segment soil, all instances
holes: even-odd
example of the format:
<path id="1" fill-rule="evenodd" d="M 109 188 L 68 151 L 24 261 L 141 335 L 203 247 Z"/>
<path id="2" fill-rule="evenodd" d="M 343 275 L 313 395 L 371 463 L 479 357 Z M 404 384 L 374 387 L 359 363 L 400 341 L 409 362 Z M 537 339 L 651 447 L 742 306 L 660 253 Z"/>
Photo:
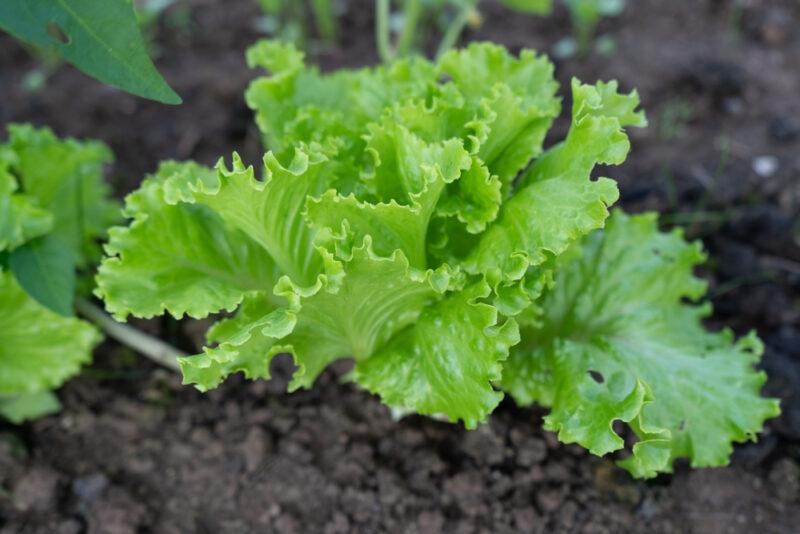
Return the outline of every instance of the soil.
<path id="1" fill-rule="evenodd" d="M 715 311 L 710 327 L 731 326 L 738 334 L 756 328 L 765 341 L 766 393 L 781 398 L 784 415 L 768 423 L 758 442 L 738 446 L 729 468 L 694 470 L 679 462 L 674 473 L 646 482 L 632 480 L 608 458 L 594 458 L 578 447 L 558 445 L 552 434 L 540 431 L 542 411 L 503 403 L 487 424 L 474 431 L 416 416 L 396 421 L 377 399 L 339 381 L 347 364 L 333 366 L 309 392 L 284 393 L 292 363 L 276 359 L 273 382 L 248 383 L 236 377 L 208 395 L 180 385 L 180 379 L 108 341 L 98 351 L 93 365 L 59 392 L 65 409 L 59 414 L 19 427 L 0 424 L 0 533 L 268 532 L 717 532 L 797 532 L 800 527 L 800 232 L 800 5 L 791 0 L 636 0 L 620 18 L 604 21 L 599 31 L 615 37 L 616 53 L 557 62 L 558 79 L 619 79 L 622 88 L 638 88 L 652 125 L 632 133 L 633 153 L 622 167 L 602 170 L 620 181 L 623 206 L 630 211 L 657 210 L 665 213 L 665 224 L 681 224 L 689 236 L 703 240 L 710 254 L 706 275 Z M 258 15 L 257 2 L 199 0 L 172 5 L 158 28 L 159 68 L 185 101 L 176 108 L 147 102 L 106 87 L 67 67 L 58 69 L 39 92 L 26 92 L 21 81 L 37 61 L 7 36 L 0 36 L 0 122 L 28 121 L 53 127 L 58 134 L 103 139 L 118 156 L 110 175 L 119 196 L 132 189 L 160 160 L 193 158 L 209 164 L 236 149 L 251 163 L 260 159 L 259 137 L 241 93 L 254 74 L 245 67 L 243 51 L 260 36 L 253 24 Z M 483 26 L 464 37 L 546 50 L 570 32 L 568 16 L 561 8 L 549 19 L 521 16 L 487 1 Z M 339 45 L 311 58 L 326 69 L 375 63 L 370 1 L 349 1 Z M 190 351 L 196 350 L 204 324 L 164 319 L 137 324 Z M 191 22 L 175 26 L 187 12 Z"/>

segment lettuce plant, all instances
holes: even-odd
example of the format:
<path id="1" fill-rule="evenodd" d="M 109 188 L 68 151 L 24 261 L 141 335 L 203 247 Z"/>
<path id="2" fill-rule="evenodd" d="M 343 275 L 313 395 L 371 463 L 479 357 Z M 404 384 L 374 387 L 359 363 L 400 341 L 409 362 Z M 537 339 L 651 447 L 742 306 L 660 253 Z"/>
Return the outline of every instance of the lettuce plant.
<path id="1" fill-rule="evenodd" d="M 89 361 L 93 347 L 101 340 L 101 334 L 90 324 L 74 317 L 74 298 L 82 282 L 87 280 L 88 267 L 99 260 L 101 251 L 96 241 L 105 235 L 106 228 L 118 219 L 119 208 L 108 199 L 109 190 L 102 180 L 103 165 L 112 158 L 108 148 L 97 142 L 79 142 L 72 139 L 60 140 L 48 129 L 36 129 L 27 125 L 10 125 L 8 142 L 0 145 L 0 318 L 0 415 L 14 422 L 43 415 L 58 409 L 58 401 L 50 391 L 78 372 L 81 365 Z"/>
<path id="2" fill-rule="evenodd" d="M 578 443 L 599 455 L 626 448 L 622 466 L 644 478 L 671 469 L 673 459 L 687 457 L 695 467 L 725 464 L 733 442 L 753 439 L 765 419 L 778 413 L 776 401 L 758 396 L 765 377 L 753 369 L 762 349 L 753 333 L 737 341 L 730 332 L 709 333 L 700 324 L 709 306 L 695 304 L 706 288 L 691 272 L 704 257 L 699 244 L 685 242 L 678 231 L 660 233 L 654 215 L 609 214 L 619 192 L 613 179 L 592 176 L 596 166 L 622 164 L 631 146 L 625 128 L 646 125 L 636 92 L 621 94 L 615 82 L 590 84 L 571 81 L 571 125 L 565 138 L 544 150 L 543 141 L 561 108 L 551 62 L 527 49 L 515 58 L 499 45 L 477 44 L 444 54 L 435 64 L 418 57 L 375 68 L 319 74 L 293 46 L 263 41 L 248 51 L 248 61 L 270 72 L 252 83 L 246 94 L 268 147 L 260 177 L 234 153 L 232 163 L 209 168 L 190 162 L 166 162 L 125 200 L 129 225 L 113 228 L 97 278 L 98 294 L 117 318 L 169 314 L 199 318 L 228 311 L 209 331 L 204 353 L 180 360 L 185 380 L 203 390 L 214 388 L 233 372 L 267 380 L 272 356 L 291 352 L 297 367 L 288 389 L 308 388 L 331 361 L 352 357 L 355 367 L 346 377 L 398 410 L 443 415 L 472 429 L 489 415 L 507 392 L 522 406 L 537 402 L 551 409 L 544 423 L 564 441 Z M 615 420 L 628 424 L 632 438 L 626 443 L 614 428 Z"/>

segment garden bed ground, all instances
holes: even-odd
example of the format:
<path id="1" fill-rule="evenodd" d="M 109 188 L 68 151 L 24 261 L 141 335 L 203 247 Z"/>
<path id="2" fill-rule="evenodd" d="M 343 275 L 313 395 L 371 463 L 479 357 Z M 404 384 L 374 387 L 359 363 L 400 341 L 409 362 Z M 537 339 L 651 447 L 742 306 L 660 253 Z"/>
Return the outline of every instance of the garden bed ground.
<path id="1" fill-rule="evenodd" d="M 624 167 L 603 170 L 620 181 L 623 206 L 632 211 L 657 209 L 704 241 L 712 256 L 706 271 L 715 310 L 711 326 L 731 325 L 739 334 L 755 327 L 767 343 L 763 366 L 771 375 L 766 390 L 782 399 L 784 415 L 769 423 L 759 442 L 738 447 L 730 468 L 694 471 L 679 463 L 674 474 L 646 482 L 633 481 L 609 459 L 594 458 L 576 446 L 563 446 L 540 428 L 542 412 L 505 401 L 488 423 L 475 432 L 417 416 L 394 421 L 377 399 L 337 381 L 347 367 L 328 370 L 311 391 L 284 394 L 292 363 L 284 358 L 275 362 L 273 382 L 247 383 L 237 378 L 204 395 L 110 341 L 103 344 L 87 373 L 62 388 L 63 413 L 20 427 L 0 426 L 0 532 L 283 532 L 777 532 L 796 532 L 800 523 L 800 230 L 800 5 L 791 0 L 744 0 L 740 18 L 726 0 L 635 0 L 621 18 L 603 23 L 601 30 L 616 36 L 615 55 L 557 63 L 561 81 L 618 78 L 624 88 L 639 88 L 652 126 L 632 133 L 633 151 Z M 256 1 L 190 1 L 190 24 L 169 27 L 182 13 L 163 20 L 158 37 L 161 70 L 186 101 L 175 109 L 137 99 L 100 85 L 68 67 L 57 71 L 39 93 L 25 92 L 20 80 L 36 63 L 8 37 L 0 37 L 0 122 L 25 121 L 52 126 L 58 134 L 97 138 L 109 143 L 118 157 L 111 174 L 118 195 L 129 191 L 161 160 L 194 158 L 209 164 L 236 149 L 251 163 L 261 159 L 258 135 L 241 93 L 254 74 L 244 66 L 243 51 L 255 38 Z M 545 50 L 569 32 L 568 19 L 560 9 L 550 20 L 513 15 L 489 2 L 483 27 L 465 37 L 496 40 L 516 50 L 524 46 Z M 370 2 L 351 0 L 340 47 L 313 58 L 327 69 L 375 62 Z M 204 324 L 160 320 L 137 324 L 191 352 L 197 350 Z"/>

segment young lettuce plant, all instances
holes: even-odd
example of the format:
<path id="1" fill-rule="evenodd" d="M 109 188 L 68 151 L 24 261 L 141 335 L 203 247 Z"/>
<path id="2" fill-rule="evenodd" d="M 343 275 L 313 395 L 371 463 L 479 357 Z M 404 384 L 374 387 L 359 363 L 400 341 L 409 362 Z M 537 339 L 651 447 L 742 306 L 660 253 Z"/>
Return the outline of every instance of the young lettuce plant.
<path id="1" fill-rule="evenodd" d="M 565 139 L 544 151 L 543 140 L 561 107 L 550 61 L 526 49 L 516 58 L 499 45 L 477 44 L 444 54 L 435 64 L 415 57 L 372 69 L 350 70 L 322 75 L 291 45 L 262 41 L 248 52 L 248 62 L 272 73 L 253 82 L 246 93 L 268 147 L 261 178 L 234 153 L 232 166 L 167 162 L 125 201 L 129 225 L 112 229 L 97 279 L 97 293 L 116 317 L 170 315 L 201 318 L 220 311 L 235 312 L 211 327 L 203 354 L 181 359 L 184 380 L 205 391 L 234 373 L 268 380 L 270 359 L 277 353 L 291 352 L 297 367 L 288 389 L 308 388 L 331 361 L 352 357 L 355 366 L 348 378 L 399 410 L 442 415 L 471 429 L 486 419 L 507 392 L 523 406 L 536 402 L 551 408 L 545 424 L 564 441 L 578 443 L 599 455 L 627 447 L 611 423 L 624 421 L 636 437 L 621 464 L 635 475 L 648 477 L 671 469 L 674 458 L 689 458 L 694 466 L 724 465 L 734 442 L 753 439 L 765 419 L 778 413 L 776 401 L 758 396 L 765 375 L 752 369 L 762 350 L 754 334 L 737 341 L 730 332 L 708 333 L 700 323 L 710 308 L 689 303 L 701 298 L 705 285 L 691 274 L 703 255 L 698 244 L 686 243 L 678 232 L 660 233 L 654 215 L 627 216 L 607 209 L 619 198 L 615 181 L 591 176 L 596 166 L 622 164 L 631 146 L 624 129 L 646 125 L 637 94 L 619 94 L 616 83 L 572 84 L 571 126 Z"/>
<path id="2" fill-rule="evenodd" d="M 8 142 L 0 145 L 0 318 L 0 417 L 18 423 L 57 411 L 60 403 L 52 391 L 78 372 L 91 358 L 92 349 L 103 339 L 98 326 L 109 335 L 163 365 L 177 369 L 176 350 L 162 342 L 114 321 L 80 295 L 91 292 L 93 271 L 101 256 L 98 241 L 106 237 L 108 227 L 121 220 L 119 206 L 109 198 L 110 190 L 103 180 L 103 169 L 113 156 L 104 144 L 94 141 L 80 142 L 73 139 L 58 139 L 48 128 L 36 129 L 29 125 L 10 125 Z M 96 325 L 75 317 L 75 310 Z"/>
<path id="3" fill-rule="evenodd" d="M 102 167 L 112 158 L 108 148 L 97 142 L 79 142 L 71 139 L 58 140 L 49 129 L 36 129 L 27 125 L 10 125 L 8 142 L 0 145 L 0 318 L 0 416 L 16 422 L 53 412 L 60 406 L 51 391 L 80 370 L 81 365 L 90 361 L 92 348 L 101 340 L 101 334 L 90 324 L 74 317 L 74 298 L 79 285 L 89 266 L 100 259 L 100 249 L 95 240 L 104 236 L 107 227 L 118 220 L 119 208 L 108 199 L 109 190 L 102 180 Z"/>

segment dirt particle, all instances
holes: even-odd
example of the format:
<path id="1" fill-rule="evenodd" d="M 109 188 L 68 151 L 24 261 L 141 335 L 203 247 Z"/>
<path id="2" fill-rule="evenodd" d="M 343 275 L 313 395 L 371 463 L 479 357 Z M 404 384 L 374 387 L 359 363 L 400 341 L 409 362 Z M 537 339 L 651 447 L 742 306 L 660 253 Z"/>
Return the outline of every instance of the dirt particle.
<path id="1" fill-rule="evenodd" d="M 55 506 L 57 486 L 59 479 L 58 474 L 50 468 L 44 467 L 34 467 L 22 476 L 15 484 L 13 490 L 13 501 L 16 508 L 24 512 L 38 512 L 49 511 Z"/>

